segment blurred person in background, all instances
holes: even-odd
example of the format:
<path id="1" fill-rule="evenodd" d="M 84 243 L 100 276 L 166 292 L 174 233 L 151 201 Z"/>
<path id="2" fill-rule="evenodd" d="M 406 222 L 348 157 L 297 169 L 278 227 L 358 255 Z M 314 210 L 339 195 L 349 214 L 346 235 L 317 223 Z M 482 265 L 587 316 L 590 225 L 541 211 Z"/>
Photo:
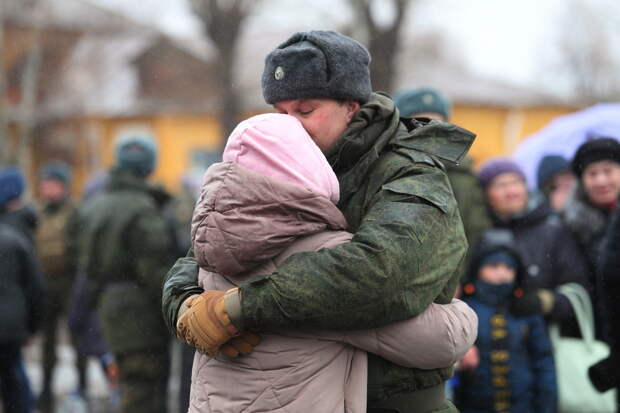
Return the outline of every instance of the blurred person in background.
<path id="1" fill-rule="evenodd" d="M 91 175 L 85 184 L 82 190 L 82 203 L 85 203 L 99 194 L 104 190 L 107 184 L 109 179 L 109 175 L 108 171 L 99 171 L 101 172 L 96 172 Z"/>
<path id="2" fill-rule="evenodd" d="M 25 180 L 22 173 L 19 169 L 13 167 L 9 167 L 2 170 L 3 175 L 14 185 L 13 191 L 19 189 L 19 193 L 14 192 L 15 194 L 8 198 L 2 208 L 2 214 L 0 214 L 0 223 L 5 223 L 12 227 L 22 234 L 30 243 L 34 243 L 34 236 L 38 223 L 38 218 L 36 208 L 29 204 L 24 203 L 22 197 L 25 187 Z"/>
<path id="3" fill-rule="evenodd" d="M 566 205 L 563 215 L 565 221 L 577 240 L 582 254 L 585 258 L 588 265 L 588 274 L 593 290 L 593 302 L 597 324 L 597 335 L 604 340 L 610 340 L 606 333 L 610 327 L 609 310 L 600 298 L 605 296 L 604 287 L 596 276 L 599 271 L 598 262 L 601 251 L 602 240 L 609 225 L 611 215 L 617 204 L 620 191 L 620 143 L 612 138 L 598 138 L 587 141 L 580 146 L 575 154 L 571 164 L 578 181 L 575 189 Z"/>
<path id="4" fill-rule="evenodd" d="M 471 267 L 468 276 L 470 282 L 463 287 L 463 300 L 471 306 L 479 317 L 479 326 L 476 344 L 480 360 L 476 366 L 470 369 L 465 366 L 459 373 L 459 385 L 456 390 L 457 406 L 462 413 L 486 413 L 501 412 L 524 413 L 555 413 L 557 400 L 556 374 L 551 345 L 543 317 L 539 314 L 523 316 L 512 313 L 509 304 L 520 291 L 521 283 L 526 274 L 524 266 L 510 231 L 494 229 L 484 233 L 474 249 Z"/>
<path id="5" fill-rule="evenodd" d="M 444 161 L 445 168 L 456 199 L 469 246 L 475 245 L 482 232 L 490 228 L 492 224 L 487 212 L 483 193 L 480 187 L 478 179 L 473 169 L 473 160 L 467 156 L 459 163 Z M 432 88 L 420 88 L 404 91 L 396 95 L 394 101 L 402 117 L 421 118 L 426 118 L 449 122 L 451 111 L 451 102 L 439 91 Z M 462 281 L 467 270 L 469 258 L 462 262 Z"/>
<path id="6" fill-rule="evenodd" d="M 559 155 L 546 155 L 541 160 L 537 169 L 537 185 L 552 210 L 559 213 L 563 210 L 566 204 L 575 183 L 575 176 L 571 169 L 569 160 Z"/>
<path id="7" fill-rule="evenodd" d="M 569 230 L 538 193 L 528 193 L 524 172 L 514 161 L 503 158 L 492 158 L 484 163 L 479 170 L 479 179 L 484 190 L 489 210 L 495 227 L 510 230 L 514 237 L 516 246 L 525 267 L 525 273 L 521 281 L 524 294 L 513 303 L 512 313 L 517 316 L 526 316 L 541 314 L 549 321 L 560 323 L 561 330 L 567 334 L 579 335 L 572 308 L 567 298 L 557 292 L 556 288 L 565 283 L 575 282 L 587 287 L 588 283 L 587 277 L 588 271 L 577 244 Z"/>
<path id="8" fill-rule="evenodd" d="M 166 411 L 169 368 L 169 337 L 161 316 L 160 306 L 162 280 L 173 260 L 171 232 L 162 212 L 171 197 L 159 187 L 149 184 L 147 179 L 155 169 L 157 158 L 156 144 L 152 139 L 142 136 L 120 138 L 116 143 L 115 164 L 109 174 L 105 189 L 80 209 L 81 233 L 79 247 L 79 268 L 88 276 L 87 291 L 89 304 L 97 310 L 104 339 L 118 366 L 121 412 L 145 412 L 154 413 Z"/>
<path id="9" fill-rule="evenodd" d="M 70 294 L 68 313 L 68 324 L 75 346 L 77 357 L 85 359 L 92 357 L 96 358 L 108 382 L 109 398 L 109 407 L 116 411 L 119 406 L 118 377 L 118 367 L 103 337 L 96 311 L 90 303 L 87 289 L 88 285 L 88 277 L 86 273 L 78 270 L 76 274 Z M 84 206 L 105 189 L 108 177 L 106 173 L 94 173 L 87 181 L 82 192 L 82 201 L 78 208 L 78 229 L 80 225 L 79 216 L 82 209 L 87 208 Z"/>
<path id="10" fill-rule="evenodd" d="M 597 276 L 603 294 L 601 298 L 602 304 L 606 310 L 609 318 L 606 334 L 611 345 L 611 349 L 609 357 L 592 366 L 589 371 L 589 375 L 592 382 L 599 391 L 604 392 L 612 388 L 620 391 L 620 302 L 618 298 L 620 294 L 620 204 L 618 202 L 603 240 Z"/>
<path id="11" fill-rule="evenodd" d="M 24 189 L 24 178 L 16 168 L 2 168 L 0 172 L 0 252 L 2 267 L 0 274 L 0 394 L 5 412 L 30 412 L 32 408 L 32 396 L 28 379 L 25 373 L 21 352 L 21 347 L 35 332 L 40 324 L 44 303 L 43 284 L 32 244 L 27 235 L 20 231 L 20 226 L 15 227 L 3 222 L 7 214 L 12 214 L 19 203 L 19 199 Z"/>
<path id="12" fill-rule="evenodd" d="M 66 316 L 69 297 L 76 270 L 76 239 L 77 234 L 76 207 L 70 196 L 72 173 L 71 168 L 66 163 L 59 161 L 50 161 L 43 166 L 40 172 L 38 192 L 40 200 L 40 206 L 38 210 L 39 222 L 35 235 L 37 257 L 41 265 L 47 288 L 47 295 L 42 329 L 43 339 L 43 382 L 38 404 L 42 412 L 54 412 L 53 378 L 57 357 L 58 334 L 61 320 Z M 82 357 L 76 358 L 79 382 L 78 392 L 85 396 L 86 384 L 86 360 Z"/>
<path id="13" fill-rule="evenodd" d="M 171 203 L 169 207 L 170 220 L 174 225 L 174 232 L 179 256 L 184 256 L 191 247 L 191 239 L 189 230 L 191 227 L 191 221 L 195 205 L 198 199 L 205 169 L 197 177 L 194 170 L 190 170 L 185 174 L 181 180 L 180 190 Z"/>

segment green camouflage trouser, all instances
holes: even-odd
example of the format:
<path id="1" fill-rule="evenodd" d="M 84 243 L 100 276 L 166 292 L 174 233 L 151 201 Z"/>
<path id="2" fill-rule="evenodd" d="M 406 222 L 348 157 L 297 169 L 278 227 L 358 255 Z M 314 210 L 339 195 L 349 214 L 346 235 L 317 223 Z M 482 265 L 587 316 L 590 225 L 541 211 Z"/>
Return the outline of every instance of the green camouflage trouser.
<path id="1" fill-rule="evenodd" d="M 152 349 L 142 351 L 115 355 L 119 369 L 119 381 L 121 400 L 121 413 L 165 413 L 167 409 L 167 389 L 169 373 L 169 355 L 168 348 Z"/>
<path id="2" fill-rule="evenodd" d="M 60 322 L 65 314 L 67 306 L 67 289 L 50 288 L 46 301 L 42 327 L 43 347 L 43 379 L 42 390 L 43 398 L 50 398 L 52 393 L 52 381 L 54 368 L 57 362 L 57 357 L 56 353 L 58 342 L 58 334 L 60 326 Z M 77 347 L 74 345 L 77 354 L 76 365 L 78 371 L 79 387 L 80 391 L 86 391 L 86 357 L 81 355 L 77 351 Z"/>

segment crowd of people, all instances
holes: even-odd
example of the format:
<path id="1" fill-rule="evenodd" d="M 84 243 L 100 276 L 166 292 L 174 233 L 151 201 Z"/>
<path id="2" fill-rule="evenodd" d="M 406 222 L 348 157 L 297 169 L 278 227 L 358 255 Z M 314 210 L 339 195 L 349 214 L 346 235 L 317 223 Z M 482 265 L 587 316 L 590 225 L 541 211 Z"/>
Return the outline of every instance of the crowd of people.
<path id="1" fill-rule="evenodd" d="M 620 287 L 620 141 L 609 137 L 591 136 L 570 159 L 551 153 L 539 162 L 536 185 L 529 185 L 521 166 L 507 157 L 489 159 L 477 168 L 467 153 L 475 134 L 452 124 L 450 101 L 437 90 L 424 88 L 403 91 L 393 97 L 372 91 L 368 69 L 370 57 L 363 45 L 334 31 L 309 31 L 295 34 L 267 56 L 261 83 L 264 97 L 277 113 L 258 115 L 241 122 L 228 138 L 221 161 L 208 168 L 201 187 L 175 199 L 148 180 L 157 165 L 157 146 L 152 139 L 137 135 L 117 141 L 113 168 L 87 185 L 81 202 L 71 200 L 71 168 L 60 161 L 49 162 L 40 170 L 37 208 L 22 203 L 25 181 L 18 168 L 0 168 L 0 253 L 3 265 L 0 294 L 0 383 L 5 412 L 56 411 L 52 381 L 60 320 L 67 319 L 79 378 L 78 394 L 87 395 L 86 359 L 96 357 L 119 404 L 109 407 L 124 412 L 166 412 L 172 334 L 184 343 L 180 410 L 194 412 L 235 412 L 239 411 L 376 413 L 435 412 L 563 412 L 567 408 L 565 368 L 572 361 L 558 358 L 559 336 L 585 341 L 583 308 L 592 308 L 594 339 L 611 350 L 577 375 L 602 400 L 585 399 L 574 411 L 591 411 L 594 402 L 606 406 L 597 411 L 617 412 L 618 400 L 603 396 L 619 386 L 620 335 L 615 291 Z M 21 354 L 21 346 L 39 330 L 42 337 L 43 380 L 41 394 L 33 395 Z"/>
<path id="2" fill-rule="evenodd" d="M 446 169 L 459 205 L 470 247 L 458 295 L 474 308 L 479 318 L 478 342 L 460 362 L 452 388 L 457 406 L 464 412 L 518 411 L 553 412 L 558 408 L 558 381 L 555 364 L 570 361 L 554 359 L 548 332 L 550 326 L 557 325 L 563 336 L 582 337 L 575 312 L 568 297 L 560 292 L 564 285 L 575 283 L 583 287 L 593 307 L 596 338 L 612 347 L 611 356 L 593 367 L 588 377 L 594 386 L 605 392 L 617 385 L 614 327 L 613 293 L 620 266 L 611 267 L 611 260 L 617 264 L 617 226 L 610 225 L 613 215 L 620 215 L 620 143 L 616 139 L 594 136 L 580 146 L 571 160 L 556 154 L 543 156 L 537 169 L 537 186 L 531 191 L 521 166 L 507 157 L 490 158 L 475 171 L 466 163 L 460 164 L 461 179 L 454 179 L 455 166 L 448 164 Z M 395 101 L 402 115 L 449 120 L 449 102 L 439 91 L 432 89 L 416 89 L 396 95 Z M 586 398 L 574 411 L 591 411 Z M 469 201 L 461 203 L 459 193 L 466 193 Z M 497 354 L 508 355 L 508 359 L 496 360 Z"/>
<path id="3" fill-rule="evenodd" d="M 122 387 L 123 397 L 159 398 L 159 402 L 165 406 L 168 379 L 167 362 L 170 338 L 160 315 L 161 279 L 179 252 L 176 248 L 172 206 L 164 207 L 170 198 L 164 191 L 146 182 L 156 163 L 156 147 L 152 140 L 140 136 L 117 143 L 116 165 L 102 178 L 98 175 L 85 187 L 83 200 L 73 200 L 71 195 L 72 169 L 63 161 L 49 161 L 40 170 L 36 191 L 38 202 L 33 206 L 22 201 L 26 186 L 23 174 L 14 167 L 0 169 L 0 223 L 6 239 L 2 249 L 4 273 L 1 290 L 2 318 L 1 338 L 3 347 L 2 396 L 6 412 L 56 412 L 58 407 L 53 385 L 62 319 L 69 330 L 70 344 L 75 351 L 78 382 L 74 395 L 86 399 L 88 392 L 87 360 L 91 356 L 98 361 L 108 382 L 111 397 L 109 409 L 118 406 L 118 393 Z M 42 381 L 40 393 L 34 395 L 26 374 L 20 348 L 39 330 L 41 338 Z M 99 237 L 103 227 L 116 231 L 117 239 Z M 144 284 L 124 289 L 128 280 L 144 276 Z M 111 279 L 110 274 L 106 265 L 114 265 L 117 278 Z M 139 208 L 141 221 L 136 221 L 138 214 L 132 214 L 131 206 Z M 149 380 L 154 377 L 154 383 L 162 383 L 156 393 Z M 118 197 L 119 210 L 109 208 Z M 106 213 L 114 214 L 111 221 Z"/>

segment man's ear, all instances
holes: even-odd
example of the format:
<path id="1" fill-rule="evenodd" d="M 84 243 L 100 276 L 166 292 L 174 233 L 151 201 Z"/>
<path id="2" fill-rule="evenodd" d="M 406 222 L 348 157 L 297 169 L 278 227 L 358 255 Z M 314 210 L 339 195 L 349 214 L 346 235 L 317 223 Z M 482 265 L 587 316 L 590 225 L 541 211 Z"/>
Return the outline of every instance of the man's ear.
<path id="1" fill-rule="evenodd" d="M 352 118 L 355 114 L 360 108 L 361 106 L 359 102 L 355 101 L 346 101 L 345 103 L 347 110 L 348 121 L 350 122 Z"/>

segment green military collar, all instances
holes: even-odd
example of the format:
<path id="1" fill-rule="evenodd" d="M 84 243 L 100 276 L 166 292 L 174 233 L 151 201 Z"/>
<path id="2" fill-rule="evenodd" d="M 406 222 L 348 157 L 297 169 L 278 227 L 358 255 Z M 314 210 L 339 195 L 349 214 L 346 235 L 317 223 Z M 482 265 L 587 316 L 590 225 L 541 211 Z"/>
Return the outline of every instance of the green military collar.
<path id="1" fill-rule="evenodd" d="M 341 189 L 341 204 L 357 191 L 366 178 L 367 173 L 385 148 L 389 146 L 417 151 L 446 160 L 457 163 L 464 157 L 474 140 L 475 134 L 450 123 L 433 120 L 420 120 L 400 118 L 393 101 L 388 95 L 381 93 L 373 93 L 369 101 L 357 112 L 343 136 L 335 145 L 326 152 L 327 159 L 338 177 Z"/>
<path id="2" fill-rule="evenodd" d="M 473 133 L 458 126 L 445 122 L 437 120 L 419 119 L 407 119 L 403 118 L 402 120 L 409 132 L 408 134 L 399 136 L 394 142 L 403 147 L 420 151 L 433 156 L 458 164 L 464 157 L 473 143 L 476 135 Z"/>
<path id="3" fill-rule="evenodd" d="M 399 121 L 393 101 L 385 95 L 377 93 L 373 93 L 369 102 L 362 106 L 356 114 L 342 137 L 326 154 L 327 158 L 338 177 L 340 185 L 340 204 L 346 202 L 349 197 L 356 192 L 365 179 L 368 171 L 374 162 L 378 159 L 381 152 L 388 144 L 399 128 Z"/>
<path id="4" fill-rule="evenodd" d="M 110 173 L 110 177 L 106 188 L 108 191 L 127 190 L 132 190 L 145 192 L 155 200 L 157 204 L 161 206 L 170 201 L 171 197 L 165 190 L 164 188 L 156 185 L 149 184 L 146 180 L 135 175 L 127 171 L 117 169 L 113 169 Z"/>
<path id="5" fill-rule="evenodd" d="M 461 173 L 472 174 L 474 166 L 473 160 L 470 156 L 466 156 L 462 157 L 459 163 L 449 162 L 446 163 L 445 166 L 448 173 L 454 172 L 457 173 Z"/>
<path id="6" fill-rule="evenodd" d="M 370 100 L 358 110 L 344 134 L 333 147 L 327 151 L 326 156 L 332 167 L 337 174 L 344 172 L 361 163 L 369 164 L 378 158 L 378 154 L 389 141 L 398 128 L 398 118 L 395 114 L 395 106 L 392 100 L 385 94 L 373 93 Z"/>

